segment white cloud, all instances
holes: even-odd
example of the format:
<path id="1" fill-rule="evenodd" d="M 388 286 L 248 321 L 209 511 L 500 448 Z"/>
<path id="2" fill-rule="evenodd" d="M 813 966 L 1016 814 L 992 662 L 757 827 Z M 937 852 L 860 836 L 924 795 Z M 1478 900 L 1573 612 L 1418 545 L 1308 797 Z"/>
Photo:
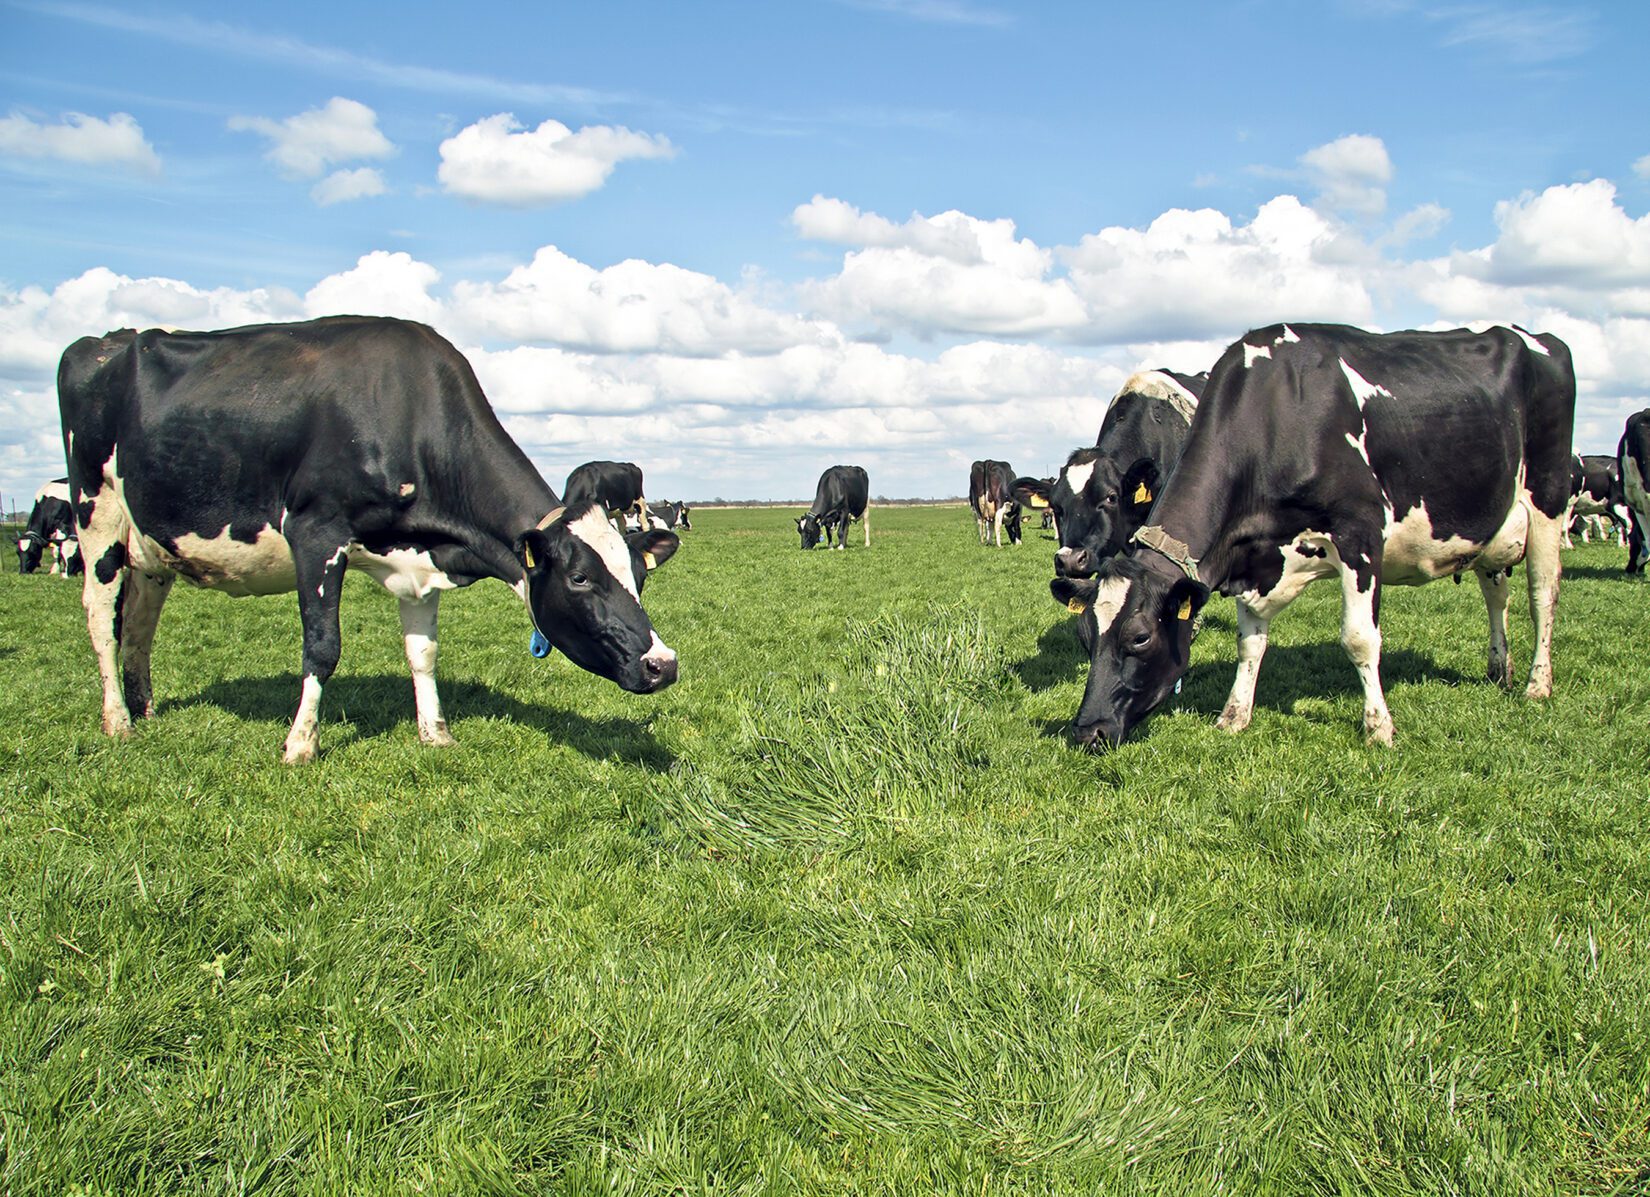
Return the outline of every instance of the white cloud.
<path id="1" fill-rule="evenodd" d="M 446 191 L 473 200 L 512 206 L 531 206 L 579 198 L 603 187 L 618 162 L 634 158 L 669 158 L 677 152 L 667 138 L 610 126 L 588 126 L 575 132 L 557 120 L 547 120 L 529 132 L 507 112 L 478 121 L 441 143 L 438 177 Z"/>
<path id="2" fill-rule="evenodd" d="M 0 154 L 14 157 L 51 159 L 79 164 L 116 166 L 152 175 L 160 172 L 160 160 L 135 118 L 124 112 L 113 113 L 107 120 L 71 111 L 57 124 L 41 124 L 15 113 L 0 120 Z"/>
<path id="3" fill-rule="evenodd" d="M 231 130 L 257 132 L 272 141 L 266 155 L 285 176 L 296 178 L 317 178 L 333 166 L 360 159 L 382 159 L 392 156 L 397 149 L 377 127 L 377 114 L 365 104 L 342 97 L 332 97 L 323 108 L 312 109 L 280 121 L 262 117 L 235 116 L 227 124 Z"/>
<path id="4" fill-rule="evenodd" d="M 304 311 L 310 317 L 345 314 L 394 316 L 435 324 L 441 323 L 443 306 L 429 291 L 441 278 L 434 266 L 416 260 L 404 252 L 373 251 L 361 257 L 352 269 L 329 276 L 316 284 L 304 296 Z"/>
<path id="5" fill-rule="evenodd" d="M 1615 186 L 1606 179 L 1556 186 L 1498 203 L 1494 213 L 1500 236 L 1483 254 L 1458 256 L 1455 269 L 1494 282 L 1511 285 L 1566 285 L 1581 288 L 1600 288 L 1650 284 L 1650 215 L 1633 219 L 1617 203 Z"/>
<path id="6" fill-rule="evenodd" d="M 1634 161 L 1632 168 L 1635 174 L 1641 178 L 1646 179 L 1650 179 L 1650 153 Z"/>
<path id="7" fill-rule="evenodd" d="M 1391 182 L 1393 168 L 1383 141 L 1377 137 L 1354 133 L 1313 149 L 1302 155 L 1300 161 L 1319 188 L 1318 202 L 1329 210 L 1364 218 L 1374 218 L 1384 212 L 1386 204 L 1386 185 Z"/>
<path id="8" fill-rule="evenodd" d="M 311 188 L 311 197 L 320 207 L 385 194 L 387 187 L 382 173 L 375 168 L 364 167 L 337 171 L 329 175 Z"/>

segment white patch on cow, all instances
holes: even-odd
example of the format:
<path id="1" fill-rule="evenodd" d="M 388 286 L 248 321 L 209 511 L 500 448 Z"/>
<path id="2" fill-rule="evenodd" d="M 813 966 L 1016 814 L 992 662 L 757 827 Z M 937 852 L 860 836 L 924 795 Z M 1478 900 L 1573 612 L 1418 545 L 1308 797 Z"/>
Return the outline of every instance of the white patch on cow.
<path id="1" fill-rule="evenodd" d="M 44 499 L 54 498 L 67 503 L 71 501 L 71 494 L 66 483 L 53 481 L 45 484 L 37 491 L 35 499 L 37 503 Z"/>
<path id="2" fill-rule="evenodd" d="M 1255 346 L 1244 343 L 1245 368 L 1252 367 L 1255 361 L 1260 358 L 1271 358 L 1271 346 Z"/>
<path id="3" fill-rule="evenodd" d="M 1409 509 L 1400 520 L 1389 514 L 1384 534 L 1382 581 L 1387 584 L 1419 584 L 1438 578 L 1456 575 L 1472 567 L 1481 571 L 1506 569 L 1524 558 L 1529 526 L 1529 513 L 1534 501 L 1523 485 L 1522 468 L 1515 497 L 1499 530 L 1490 540 L 1481 544 L 1460 536 L 1437 537 L 1424 501 Z"/>
<path id="4" fill-rule="evenodd" d="M 1341 564 L 1339 554 L 1330 535 L 1307 528 L 1288 542 L 1277 547 L 1283 558 L 1282 571 L 1278 580 L 1269 591 L 1250 590 L 1238 595 L 1259 620 L 1267 624 L 1296 599 L 1309 583 L 1319 578 L 1333 576 L 1340 571 Z M 1322 555 L 1307 556 L 1297 550 L 1304 549 L 1321 550 Z"/>
<path id="5" fill-rule="evenodd" d="M 1518 336 L 1531 351 L 1544 356 L 1550 356 L 1550 351 L 1541 343 L 1525 330 L 1514 325 L 1501 326 Z"/>
<path id="6" fill-rule="evenodd" d="M 1272 342 L 1275 347 L 1286 343 L 1299 343 L 1302 339 L 1285 324 L 1281 335 Z"/>
<path id="7" fill-rule="evenodd" d="M 407 600 L 422 599 L 439 590 L 453 589 L 457 585 L 435 564 L 428 550 L 411 548 L 397 548 L 383 554 L 371 553 L 355 543 L 347 546 L 349 567 L 366 573 L 398 599 Z M 341 548 L 333 559 L 334 563 L 347 549 Z"/>
<path id="8" fill-rule="evenodd" d="M 1350 385 L 1361 412 L 1369 399 L 1377 395 L 1393 398 L 1392 392 L 1379 385 L 1371 383 L 1342 358 L 1338 361 L 1342 371 Z"/>
<path id="9" fill-rule="evenodd" d="M 18 551 L 27 553 L 33 545 L 32 537 L 25 534 L 19 537 L 17 543 Z"/>
<path id="10" fill-rule="evenodd" d="M 1346 440 L 1359 454 L 1367 466 L 1372 467 L 1367 448 L 1367 425 L 1365 425 L 1359 436 L 1355 437 L 1350 433 L 1345 434 Z"/>
<path id="11" fill-rule="evenodd" d="M 128 538 L 128 551 L 139 568 L 150 574 L 179 574 L 197 586 L 217 590 L 236 597 L 282 593 L 295 589 L 297 579 L 288 541 L 274 527 L 266 525 L 251 543 L 231 537 L 229 524 L 211 538 L 189 533 L 177 537 L 175 549 L 167 548 L 135 527 Z"/>
<path id="12" fill-rule="evenodd" d="M 287 765 L 311 761 L 316 755 L 318 739 L 318 711 L 323 687 L 314 675 L 306 675 L 303 680 L 299 706 L 285 742 L 284 761 Z"/>
<path id="13" fill-rule="evenodd" d="M 1064 472 L 1068 487 L 1075 494 L 1081 494 L 1085 492 L 1094 470 L 1096 464 L 1092 461 L 1088 461 L 1065 467 Z"/>
<path id="14" fill-rule="evenodd" d="M 1114 622 L 1126 603 L 1131 583 L 1126 578 L 1110 577 L 1101 581 L 1097 588 L 1092 608 L 1096 621 L 1096 635 L 1104 635 Z"/>
<path id="15" fill-rule="evenodd" d="M 627 542 L 605 518 L 599 508 L 594 508 L 567 526 L 568 531 L 591 548 L 599 556 L 611 575 L 633 597 L 637 597 L 639 593 L 633 573 L 631 553 Z"/>
<path id="16" fill-rule="evenodd" d="M 1148 370 L 1132 374 L 1113 398 L 1113 402 L 1124 394 L 1133 393 L 1167 402 L 1189 424 L 1196 410 L 1198 399 L 1170 376 L 1162 371 Z"/>
<path id="17" fill-rule="evenodd" d="M 675 652 L 663 643 L 655 630 L 651 635 L 651 642 L 648 650 L 643 656 L 643 661 L 652 661 L 662 665 L 678 660 Z"/>
<path id="18" fill-rule="evenodd" d="M 398 495 L 403 498 L 407 498 L 413 496 L 416 490 L 415 484 L 411 482 L 407 482 L 400 485 L 398 489 Z"/>

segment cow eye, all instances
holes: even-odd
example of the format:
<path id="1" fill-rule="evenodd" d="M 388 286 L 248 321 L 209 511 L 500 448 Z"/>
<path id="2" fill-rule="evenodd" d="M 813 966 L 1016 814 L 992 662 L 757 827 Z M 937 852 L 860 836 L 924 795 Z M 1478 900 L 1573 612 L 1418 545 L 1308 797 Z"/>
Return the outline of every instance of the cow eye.
<path id="1" fill-rule="evenodd" d="M 590 585 L 590 580 L 588 576 L 581 572 L 575 572 L 570 577 L 570 582 L 574 587 L 581 588 L 588 588 Z"/>
<path id="2" fill-rule="evenodd" d="M 1114 492 L 1106 495 L 1102 500 L 1102 504 L 1108 506 L 1115 506 L 1117 501 L 1117 496 Z"/>
<path id="3" fill-rule="evenodd" d="M 1141 631 L 1132 637 L 1129 643 L 1129 647 L 1133 650 L 1142 650 L 1148 647 L 1152 640 L 1152 635 L 1150 631 Z"/>

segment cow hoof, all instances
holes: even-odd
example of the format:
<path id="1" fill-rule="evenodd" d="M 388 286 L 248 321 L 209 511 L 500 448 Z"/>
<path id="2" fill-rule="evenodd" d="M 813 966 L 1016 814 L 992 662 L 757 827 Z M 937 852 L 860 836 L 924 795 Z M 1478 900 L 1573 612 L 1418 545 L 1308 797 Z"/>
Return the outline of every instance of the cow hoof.
<path id="1" fill-rule="evenodd" d="M 283 763 L 287 765 L 294 765 L 305 764 L 313 761 L 317 755 L 315 741 L 295 742 L 289 740 L 286 744 L 283 756 Z"/>
<path id="2" fill-rule="evenodd" d="M 1365 717 L 1366 745 L 1379 745 L 1390 748 L 1394 745 L 1394 726 L 1389 714 L 1373 718 Z"/>
<path id="3" fill-rule="evenodd" d="M 1486 673 L 1486 680 L 1504 689 L 1510 690 L 1515 687 L 1514 673 L 1510 660 L 1502 663 L 1491 662 Z"/>
<path id="4" fill-rule="evenodd" d="M 102 719 L 102 729 L 104 734 L 113 738 L 126 739 L 131 737 L 133 730 L 131 718 L 123 712 L 117 716 L 105 713 Z"/>
<path id="5" fill-rule="evenodd" d="M 1552 693 L 1552 685 L 1550 680 L 1532 680 L 1526 688 L 1525 694 L 1528 699 L 1537 700 L 1544 700 L 1550 698 Z"/>
<path id="6" fill-rule="evenodd" d="M 1230 734 L 1236 734 L 1242 731 L 1249 725 L 1251 718 L 1251 712 L 1243 712 L 1231 707 L 1227 707 L 1216 721 L 1217 728 Z"/>
<path id="7" fill-rule="evenodd" d="M 429 730 L 420 728 L 420 739 L 424 744 L 434 747 L 451 747 L 456 745 L 457 741 L 450 733 L 444 721 Z"/>

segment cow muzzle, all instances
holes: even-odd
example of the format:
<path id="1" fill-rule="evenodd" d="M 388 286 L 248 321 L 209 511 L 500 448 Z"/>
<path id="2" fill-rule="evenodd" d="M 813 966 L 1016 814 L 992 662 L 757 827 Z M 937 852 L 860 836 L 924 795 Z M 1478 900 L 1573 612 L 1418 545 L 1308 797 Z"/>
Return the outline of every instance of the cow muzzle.
<path id="1" fill-rule="evenodd" d="M 1086 548 L 1076 548 L 1066 547 L 1058 550 L 1054 556 L 1055 571 L 1058 576 L 1077 578 L 1088 577 L 1096 571 L 1092 555 Z"/>
<path id="2" fill-rule="evenodd" d="M 1116 748 L 1120 746 L 1127 734 L 1127 728 L 1120 723 L 1103 722 L 1088 724 L 1073 724 L 1073 733 L 1075 741 L 1079 747 L 1093 751 Z"/>

